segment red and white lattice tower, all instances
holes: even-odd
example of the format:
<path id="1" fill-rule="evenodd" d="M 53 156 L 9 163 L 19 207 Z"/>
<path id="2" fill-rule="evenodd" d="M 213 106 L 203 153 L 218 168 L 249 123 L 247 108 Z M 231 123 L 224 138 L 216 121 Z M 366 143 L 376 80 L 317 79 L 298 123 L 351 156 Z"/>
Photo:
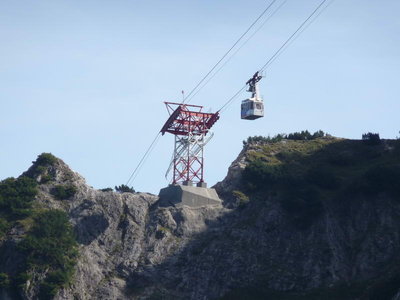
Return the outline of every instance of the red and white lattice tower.
<path id="1" fill-rule="evenodd" d="M 167 132 L 175 135 L 175 140 L 173 158 L 167 171 L 167 175 L 173 168 L 173 176 L 172 183 L 177 184 L 192 185 L 192 183 L 197 183 L 197 186 L 205 187 L 204 178 L 204 147 L 213 135 L 209 130 L 219 118 L 219 113 L 210 113 L 202 112 L 203 106 L 169 102 L 164 102 L 170 116 L 164 125 L 161 130 L 162 136 Z"/>

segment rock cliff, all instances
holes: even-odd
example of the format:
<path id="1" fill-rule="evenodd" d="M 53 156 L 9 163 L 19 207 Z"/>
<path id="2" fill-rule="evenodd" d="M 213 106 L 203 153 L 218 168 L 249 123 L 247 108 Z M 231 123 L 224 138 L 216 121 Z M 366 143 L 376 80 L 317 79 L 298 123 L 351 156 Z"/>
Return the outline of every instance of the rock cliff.
<path id="1" fill-rule="evenodd" d="M 72 282 L 58 291 L 54 299 L 340 299 L 400 299 L 400 197 L 392 186 L 365 193 L 349 189 L 359 184 L 364 173 L 373 167 L 383 165 L 394 166 L 395 177 L 400 164 L 400 146 L 398 141 L 386 141 L 380 146 L 364 146 L 361 141 L 350 141 L 331 138 L 312 141 L 286 141 L 248 144 L 232 164 L 225 179 L 215 186 L 224 202 L 224 206 L 207 206 L 198 208 L 180 207 L 158 207 L 158 196 L 146 193 L 120 193 L 92 189 L 80 175 L 74 172 L 60 159 L 45 167 L 34 164 L 24 175 L 34 178 L 39 184 L 39 193 L 34 200 L 38 207 L 65 210 L 74 229 L 79 246 L 79 254 Z M 1 241 L 1 255 L 0 272 L 13 274 L 14 263 L 18 257 L 13 250 L 25 234 L 24 228 L 12 228 Z M 1 292 L 4 298 L 36 299 L 40 278 L 34 278 L 15 293 L 4 287 Z M 297 178 L 304 176 L 303 184 L 312 185 L 318 193 L 318 200 L 312 200 L 317 196 L 302 187 L 293 189 L 298 195 L 285 193 L 300 182 L 286 176 L 277 178 L 269 174 L 271 166 L 281 168 Z M 312 163 L 322 167 L 328 163 L 339 179 L 340 185 L 332 186 L 320 180 L 324 175 L 314 176 L 309 167 Z M 59 185 L 75 187 L 73 195 L 62 200 L 56 197 L 54 190 Z M 250 163 L 255 166 L 257 179 L 251 182 Z M 367 154 L 364 160 L 359 160 L 360 153 Z M 302 173 L 307 168 L 307 176 Z"/>

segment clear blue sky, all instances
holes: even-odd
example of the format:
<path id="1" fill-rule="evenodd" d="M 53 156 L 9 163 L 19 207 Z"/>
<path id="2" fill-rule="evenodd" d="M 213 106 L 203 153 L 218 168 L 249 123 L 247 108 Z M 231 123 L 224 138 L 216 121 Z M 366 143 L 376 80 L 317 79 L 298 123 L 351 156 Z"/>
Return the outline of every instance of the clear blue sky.
<path id="1" fill-rule="evenodd" d="M 87 179 L 87 183 L 98 189 L 125 183 L 144 152 L 168 116 L 162 101 L 180 101 L 181 90 L 189 91 L 255 19 L 270 1 L 260 0 L 246 1 L 242 0 L 152 1 L 70 1 L 20 1 L 2 0 L 0 4 L 0 120 L 0 179 L 21 174 L 41 152 L 50 152 L 59 157 Z M 379 132 L 383 138 L 394 138 L 399 135 L 400 23 L 400 2 L 396 0 L 335 0 L 331 6 L 275 61 L 260 84 L 266 107 L 265 118 L 254 121 L 240 121 L 240 100 L 248 97 L 245 92 L 226 110 L 214 128 L 215 136 L 206 148 L 206 179 L 210 185 L 223 179 L 230 163 L 235 159 L 242 147 L 242 140 L 252 135 L 271 135 L 307 129 L 313 131 L 320 129 L 338 137 L 359 138 L 363 132 Z M 216 110 L 236 92 L 255 71 L 259 69 L 316 6 L 321 0 L 288 0 L 284 6 L 203 90 L 191 102 Z M 173 151 L 173 136 L 164 135 L 134 182 L 136 190 L 156 193 L 168 183 L 163 177 Z"/>

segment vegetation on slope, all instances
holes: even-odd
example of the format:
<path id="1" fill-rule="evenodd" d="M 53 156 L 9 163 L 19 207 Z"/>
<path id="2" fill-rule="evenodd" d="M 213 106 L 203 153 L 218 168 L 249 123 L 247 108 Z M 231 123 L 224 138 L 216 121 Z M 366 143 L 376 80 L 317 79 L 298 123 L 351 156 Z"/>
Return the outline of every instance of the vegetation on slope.
<path id="1" fill-rule="evenodd" d="M 58 210 L 47 210 L 37 214 L 34 218 L 35 222 L 32 229 L 23 241 L 19 244 L 19 248 L 24 254 L 26 258 L 26 268 L 24 276 L 29 274 L 31 270 L 38 272 L 47 272 L 46 276 L 41 284 L 39 297 L 42 299 L 52 299 L 60 287 L 64 286 L 69 283 L 72 277 L 77 256 L 77 243 L 71 226 L 69 223 L 68 218 L 65 212 Z"/>
<path id="2" fill-rule="evenodd" d="M 123 184 L 119 186 L 115 186 L 115 191 L 121 193 L 135 193 L 135 189 L 134 191 L 133 187 L 130 187 L 124 184 Z"/>
<path id="3" fill-rule="evenodd" d="M 69 185 L 57 185 L 53 188 L 52 193 L 56 198 L 56 199 L 61 200 L 69 199 L 70 198 L 76 194 L 77 190 L 75 186 L 71 184 L 67 184 Z"/>
<path id="4" fill-rule="evenodd" d="M 27 177 L 21 177 L 17 179 L 13 178 L 8 178 L 1 182 L 0 183 L 0 215 L 3 225 L 6 221 L 8 222 L 16 220 L 27 217 L 31 214 L 32 202 L 37 193 L 37 186 L 36 182 L 32 179 Z"/>
<path id="5" fill-rule="evenodd" d="M 0 182 L 0 239 L 5 239 L 11 228 L 22 227 L 25 232 L 23 239 L 17 246 L 17 250 L 23 260 L 16 275 L 0 273 L 0 287 L 5 288 L 12 287 L 17 290 L 25 288 L 25 283 L 35 275 L 42 274 L 43 278 L 40 283 L 40 299 L 52 299 L 60 287 L 65 286 L 71 279 L 77 255 L 77 245 L 72 228 L 68 221 L 68 217 L 66 213 L 60 210 L 44 209 L 34 205 L 34 200 L 38 193 L 38 184 L 34 179 L 24 176 L 17 178 L 9 178 Z M 44 167 L 54 164 L 56 158 L 50 154 L 44 153 L 37 158 L 33 176 Z"/>
<path id="6" fill-rule="evenodd" d="M 24 175 L 31 178 L 38 179 L 42 184 L 50 182 L 54 180 L 55 178 L 54 179 L 55 174 L 52 172 L 50 172 L 50 169 L 56 165 L 57 159 L 55 156 L 50 153 L 42 153 L 37 157 L 36 161 L 32 161 L 33 165 Z"/>
<path id="7" fill-rule="evenodd" d="M 291 133 L 289 134 L 278 134 L 273 137 L 267 136 L 256 136 L 250 137 L 245 141 L 243 141 L 244 147 L 248 144 L 252 144 L 272 142 L 277 142 L 281 141 L 285 139 L 290 140 L 313 140 L 319 138 L 325 137 L 329 137 L 330 135 L 326 133 L 321 130 L 317 131 L 312 134 L 307 130 L 304 131 Z"/>
<path id="8" fill-rule="evenodd" d="M 333 138 L 320 134 L 323 138 L 314 138 L 302 140 L 295 139 L 267 138 L 260 143 L 261 139 L 258 138 L 256 143 L 251 144 L 247 156 L 248 163 L 243 173 L 243 192 L 251 198 L 258 198 L 273 194 L 279 199 L 282 207 L 288 214 L 299 229 L 307 229 L 323 210 L 323 202 L 329 199 L 341 199 L 345 195 L 363 196 L 367 197 L 381 193 L 386 193 L 400 200 L 400 165 L 400 140 L 387 140 L 381 143 L 378 135 L 363 135 L 363 141 Z M 302 133 L 297 133 L 286 136 L 302 136 Z M 313 135 L 305 134 L 311 136 L 318 136 L 318 132 Z"/>
<path id="9" fill-rule="evenodd" d="M 378 134 L 364 134 L 361 140 L 349 140 L 330 137 L 325 135 L 317 138 L 289 139 L 288 136 L 301 136 L 302 133 L 289 135 L 263 138 L 258 137 L 250 138 L 244 143 L 247 148 L 246 157 L 247 165 L 242 174 L 241 193 L 235 191 L 233 196 L 237 198 L 247 197 L 252 201 L 263 201 L 267 198 L 278 202 L 292 224 L 294 230 L 306 230 L 324 214 L 326 202 L 335 203 L 344 207 L 348 206 L 349 201 L 374 201 L 383 197 L 394 202 L 400 202 L 400 140 L 381 140 Z M 263 280 L 253 286 L 235 289 L 226 295 L 223 299 L 351 299 L 359 298 L 372 299 L 390 299 L 398 290 L 400 282 L 400 270 L 398 262 L 394 262 L 383 271 L 383 275 L 365 282 L 353 282 L 321 289 L 299 292 L 280 292 L 267 289 Z"/>

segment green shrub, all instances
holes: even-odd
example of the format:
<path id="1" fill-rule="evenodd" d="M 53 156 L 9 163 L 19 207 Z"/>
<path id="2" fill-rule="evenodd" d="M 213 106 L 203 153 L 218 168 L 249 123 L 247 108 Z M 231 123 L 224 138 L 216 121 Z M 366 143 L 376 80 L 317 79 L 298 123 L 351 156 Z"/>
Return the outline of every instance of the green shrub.
<path id="1" fill-rule="evenodd" d="M 365 144 L 370 145 L 379 145 L 381 142 L 380 138 L 379 133 L 373 133 L 369 132 L 367 133 L 362 135 L 362 139 Z"/>
<path id="2" fill-rule="evenodd" d="M 71 281 L 72 274 L 71 270 L 67 271 L 61 270 L 57 270 L 48 274 L 43 283 L 41 284 L 40 289 L 39 295 L 40 299 L 53 299 L 60 287 L 64 286 Z"/>
<path id="3" fill-rule="evenodd" d="M 287 139 L 292 140 L 311 140 L 313 136 L 312 135 L 308 130 L 305 130 L 305 131 L 290 133 L 287 137 Z"/>
<path id="4" fill-rule="evenodd" d="M 35 162 L 32 162 L 37 165 L 44 166 L 54 165 L 54 164 L 57 160 L 57 158 L 53 155 L 50 153 L 41 153 L 37 158 Z"/>
<path id="5" fill-rule="evenodd" d="M 0 182 L 0 210 L 6 213 L 9 219 L 19 219 L 28 216 L 31 212 L 32 202 L 38 192 L 37 187 L 36 181 L 28 177 L 21 176 L 17 179 L 13 178 L 8 178 Z"/>
<path id="6" fill-rule="evenodd" d="M 50 300 L 54 298 L 60 288 L 60 286 L 59 285 L 48 282 L 45 280 L 40 286 L 39 295 L 39 299 L 48 300 Z"/>
<path id="7" fill-rule="evenodd" d="M 291 162 L 298 160 L 303 157 L 304 157 L 304 153 L 302 153 L 299 151 L 282 151 L 276 154 L 276 155 L 281 161 L 286 163 Z"/>
<path id="8" fill-rule="evenodd" d="M 281 200 L 281 205 L 283 209 L 287 212 L 292 222 L 297 228 L 302 229 L 306 229 L 321 215 L 323 211 L 323 207 L 321 199 L 321 194 L 316 188 L 308 187 L 303 189 L 297 188 L 292 189 L 285 192 Z"/>
<path id="9" fill-rule="evenodd" d="M 53 188 L 52 193 L 57 199 L 62 200 L 68 199 L 75 195 L 77 191 L 77 189 L 74 185 L 68 184 L 70 185 L 57 185 Z"/>
<path id="10" fill-rule="evenodd" d="M 50 272 L 46 279 L 45 283 L 57 285 L 57 289 L 61 286 L 60 282 L 64 283 L 72 276 L 73 268 L 77 257 L 76 243 L 72 228 L 69 223 L 65 212 L 55 210 L 42 212 L 33 217 L 32 201 L 37 193 L 37 184 L 35 180 L 27 177 L 21 177 L 17 179 L 9 178 L 0 183 L 0 237 L 4 235 L 10 226 L 12 226 L 18 220 L 22 223 L 23 219 L 29 217 L 33 224 L 31 229 L 26 235 L 24 239 L 18 245 L 18 249 L 25 258 L 25 261 L 20 264 L 20 272 L 15 278 L 13 285 L 22 288 L 26 282 L 31 278 L 30 272 L 31 268 L 44 272 L 48 269 Z M 0 274 L 0 287 L 8 286 L 9 280 L 7 274 Z M 47 289 L 48 292 L 44 293 L 40 299 L 51 298 L 52 291 L 57 291 L 53 285 L 52 289 Z M 53 278 L 60 278 L 56 280 Z"/>
<path id="11" fill-rule="evenodd" d="M 327 136 L 327 135 L 324 131 L 320 130 L 319 130 L 315 132 L 314 132 L 311 139 L 315 139 L 320 138 Z"/>
<path id="12" fill-rule="evenodd" d="M 135 193 L 135 189 L 134 191 L 133 187 L 130 187 L 126 185 L 123 184 L 119 186 L 115 186 L 115 190 L 120 193 Z"/>
<path id="13" fill-rule="evenodd" d="M 103 192 L 110 192 L 114 190 L 111 188 L 104 188 L 100 190 Z"/>
<path id="14" fill-rule="evenodd" d="M 15 279 L 15 284 L 20 287 L 22 287 L 27 281 L 32 279 L 32 275 L 24 271 L 18 274 Z"/>
<path id="15" fill-rule="evenodd" d="M 42 175 L 40 182 L 42 184 L 44 184 L 49 182 L 53 180 L 54 179 L 53 176 L 52 176 L 48 174 L 43 174 L 45 175 Z"/>
<path id="16" fill-rule="evenodd" d="M 51 174 L 51 170 L 50 166 L 52 166 L 56 160 L 56 158 L 50 154 L 43 154 L 39 156 L 38 156 L 37 160 L 33 162 L 33 167 L 31 168 L 26 172 L 23 174 L 26 176 L 36 180 L 39 181 L 39 177 L 41 182 L 39 183 L 44 184 L 55 179 L 53 174 Z"/>
<path id="17" fill-rule="evenodd" d="M 307 173 L 306 177 L 308 182 L 316 185 L 321 188 L 328 189 L 332 190 L 337 188 L 340 186 L 340 182 L 339 178 L 335 175 L 331 169 L 324 167 L 317 167 L 310 169 Z"/>
<path id="18" fill-rule="evenodd" d="M 334 153 L 329 155 L 328 158 L 328 162 L 333 165 L 340 166 L 348 166 L 352 164 L 353 164 L 354 158 L 351 153 L 345 152 L 341 152 L 343 153 Z"/>
<path id="19" fill-rule="evenodd" d="M 244 146 L 248 144 L 258 144 L 258 143 L 262 144 L 270 142 L 278 142 L 282 140 L 286 137 L 284 134 L 278 134 L 272 137 L 268 136 L 265 137 L 263 136 L 258 136 L 248 137 L 246 141 L 242 141 Z"/>
<path id="20" fill-rule="evenodd" d="M 41 174 L 45 173 L 47 169 L 46 166 L 42 165 L 40 165 L 36 167 L 36 172 L 40 174 Z"/>
<path id="21" fill-rule="evenodd" d="M 20 247 L 28 256 L 28 262 L 37 265 L 45 265 L 63 267 L 68 261 L 68 257 L 74 257 L 76 253 L 75 250 L 76 243 L 74 234 L 66 213 L 59 210 L 50 210 L 39 214 L 34 219 L 35 223 L 31 231 L 25 239 L 20 243 Z"/>
<path id="22" fill-rule="evenodd" d="M 232 194 L 235 198 L 235 199 L 239 206 L 242 206 L 248 203 L 250 199 L 249 198 L 248 196 L 247 196 L 242 192 L 238 190 L 234 190 L 232 193 Z"/>
<path id="23" fill-rule="evenodd" d="M 8 288 L 10 284 L 10 282 L 8 274 L 4 273 L 0 273 L 0 288 Z"/>
<path id="24" fill-rule="evenodd" d="M 366 184 L 364 188 L 364 192 L 369 193 L 373 193 L 386 192 L 391 193 L 395 195 L 400 195 L 400 167 L 391 165 L 381 165 L 370 168 L 366 171 L 364 177 Z"/>
<path id="25" fill-rule="evenodd" d="M 40 295 L 40 299 L 51 299 L 60 288 L 68 283 L 72 277 L 77 257 L 77 244 L 73 230 L 68 220 L 68 216 L 65 212 L 58 210 L 48 210 L 37 215 L 34 219 L 35 222 L 31 230 L 23 241 L 18 245 L 18 249 L 26 256 L 26 267 L 48 272 L 47 276 L 41 284 Z M 29 275 L 29 269 L 25 269 L 20 275 L 20 283 L 23 284 L 27 279 Z"/>
<path id="26" fill-rule="evenodd" d="M 155 236 L 157 239 L 161 239 L 167 235 L 170 230 L 168 228 L 160 226 L 157 230 Z"/>
<path id="27" fill-rule="evenodd" d="M 247 187 L 251 187 L 264 189 L 270 187 L 279 181 L 284 175 L 281 166 L 274 165 L 270 165 L 266 163 L 259 159 L 250 162 L 246 167 L 243 172 L 243 180 Z"/>
<path id="28" fill-rule="evenodd" d="M 311 140 L 327 136 L 329 136 L 328 134 L 321 130 L 317 131 L 312 134 L 307 130 L 304 131 L 291 133 L 289 134 L 278 134 L 272 137 L 268 136 L 264 137 L 265 136 L 258 136 L 248 137 L 246 141 L 243 141 L 243 145 L 245 146 L 248 144 L 262 144 L 272 142 L 278 142 L 284 139 L 295 140 Z"/>
<path id="29" fill-rule="evenodd" d="M 1 218 L 0 218 L 0 239 L 5 236 L 6 233 L 9 228 L 9 224 L 5 219 Z"/>

